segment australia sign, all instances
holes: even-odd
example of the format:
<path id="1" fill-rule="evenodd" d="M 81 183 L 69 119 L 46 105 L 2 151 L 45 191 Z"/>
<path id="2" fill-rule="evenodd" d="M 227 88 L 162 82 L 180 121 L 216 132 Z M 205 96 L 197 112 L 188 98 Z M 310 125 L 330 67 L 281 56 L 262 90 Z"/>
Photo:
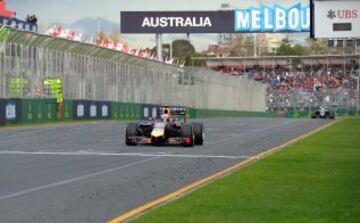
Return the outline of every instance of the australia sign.
<path id="1" fill-rule="evenodd" d="M 121 32 L 124 33 L 223 33 L 233 29 L 233 23 L 229 22 L 233 20 L 233 12 L 223 11 L 177 11 L 175 12 L 121 12 Z"/>
<path id="2" fill-rule="evenodd" d="M 181 11 L 163 12 L 159 11 L 151 12 L 121 12 L 121 32 L 124 33 L 226 33 L 249 32 L 306 32 L 310 31 L 310 9 L 309 5 L 303 6 L 299 3 L 287 8 L 276 4 L 272 6 L 262 5 L 258 7 L 252 7 L 245 9 L 237 9 L 225 11 Z"/>

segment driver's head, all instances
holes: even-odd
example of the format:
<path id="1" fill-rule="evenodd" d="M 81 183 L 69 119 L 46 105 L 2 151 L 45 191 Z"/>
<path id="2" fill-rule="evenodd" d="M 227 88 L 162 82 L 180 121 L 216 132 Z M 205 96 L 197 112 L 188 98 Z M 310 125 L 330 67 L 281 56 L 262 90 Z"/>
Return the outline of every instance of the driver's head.
<path id="1" fill-rule="evenodd" d="M 164 114 L 168 114 L 168 110 L 166 108 L 164 111 Z"/>

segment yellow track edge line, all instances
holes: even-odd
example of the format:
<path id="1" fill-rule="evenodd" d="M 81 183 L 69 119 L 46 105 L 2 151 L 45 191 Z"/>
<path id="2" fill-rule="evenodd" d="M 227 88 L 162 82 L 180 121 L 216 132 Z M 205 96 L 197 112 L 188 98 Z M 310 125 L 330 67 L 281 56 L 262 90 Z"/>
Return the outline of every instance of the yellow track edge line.
<path id="1" fill-rule="evenodd" d="M 183 195 L 193 190 L 205 185 L 229 174 L 242 167 L 249 165 L 253 163 L 261 158 L 264 158 L 278 151 L 283 148 L 302 140 L 316 133 L 337 123 L 340 120 L 336 120 L 331 122 L 316 129 L 310 132 L 304 134 L 283 144 L 282 144 L 271 149 L 260 153 L 225 169 L 205 178 L 190 184 L 166 195 L 136 208 L 129 211 L 123 214 L 108 221 L 108 223 L 118 223 L 126 221 L 139 215 L 153 208 L 170 201 Z"/>

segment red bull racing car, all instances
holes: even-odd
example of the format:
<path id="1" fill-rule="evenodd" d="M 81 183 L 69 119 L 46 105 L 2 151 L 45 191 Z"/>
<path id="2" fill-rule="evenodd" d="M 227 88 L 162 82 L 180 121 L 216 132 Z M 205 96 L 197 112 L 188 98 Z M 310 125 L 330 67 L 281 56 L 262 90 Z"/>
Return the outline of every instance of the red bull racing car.
<path id="1" fill-rule="evenodd" d="M 188 147 L 191 147 L 195 145 L 202 145 L 204 140 L 203 127 L 203 123 L 195 122 L 192 123 L 188 122 L 187 111 L 186 107 L 161 107 L 159 110 L 160 116 L 155 120 L 147 120 L 136 123 L 129 123 L 126 129 L 126 134 L 125 138 L 127 146 L 135 146 L 139 144 L 158 145 L 180 145 Z"/>

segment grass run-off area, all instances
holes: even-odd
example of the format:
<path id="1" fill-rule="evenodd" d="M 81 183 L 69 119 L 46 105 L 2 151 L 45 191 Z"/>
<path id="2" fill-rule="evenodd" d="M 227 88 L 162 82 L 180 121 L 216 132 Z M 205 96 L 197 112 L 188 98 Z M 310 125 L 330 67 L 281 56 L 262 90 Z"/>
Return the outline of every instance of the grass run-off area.
<path id="1" fill-rule="evenodd" d="M 155 209 L 131 221 L 138 223 L 142 222 L 171 223 L 177 222 L 181 223 L 188 222 L 216 223 L 237 222 L 251 223 L 260 222 L 301 222 L 313 222 L 318 223 L 333 222 L 339 223 L 360 222 L 360 118 L 348 118 L 306 139 L 287 147 L 276 153 L 234 173 L 197 190 L 168 204 Z"/>

